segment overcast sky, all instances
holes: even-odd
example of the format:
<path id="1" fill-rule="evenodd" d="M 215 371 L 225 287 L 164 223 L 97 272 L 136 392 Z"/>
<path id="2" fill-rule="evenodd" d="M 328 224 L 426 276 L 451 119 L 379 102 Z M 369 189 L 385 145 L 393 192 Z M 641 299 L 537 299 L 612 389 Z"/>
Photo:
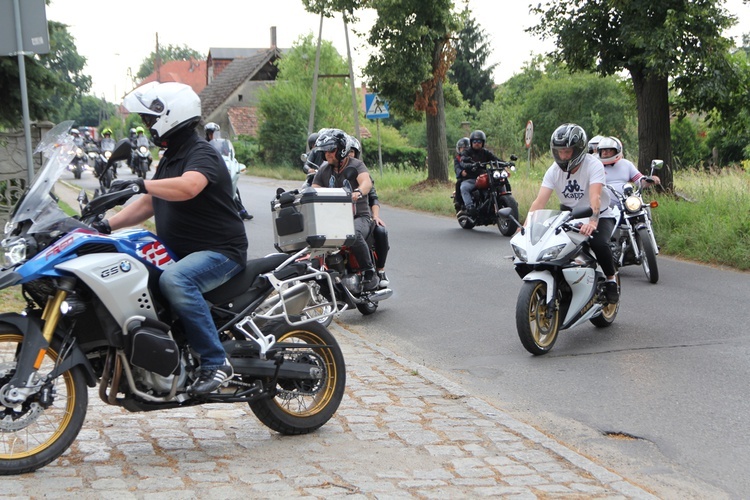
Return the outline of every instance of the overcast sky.
<path id="1" fill-rule="evenodd" d="M 141 63 L 155 48 L 157 32 L 160 45 L 186 45 L 204 54 L 212 47 L 270 47 L 270 27 L 277 26 L 277 46 L 288 49 L 301 36 L 311 33 L 317 38 L 321 18 L 304 10 L 301 0 L 273 0 L 269 1 L 245 0 L 154 0 L 146 2 L 137 0 L 103 0 L 91 2 L 76 0 L 52 0 L 47 9 L 47 19 L 67 24 L 81 55 L 87 58 L 86 73 L 93 77 L 92 92 L 112 102 L 119 102 L 123 94 L 131 89 L 129 74 L 136 74 Z M 488 62 L 497 64 L 494 74 L 495 82 L 501 83 L 519 71 L 531 55 L 549 51 L 551 44 L 531 37 L 524 30 L 539 20 L 527 12 L 530 1 L 468 0 L 473 16 L 485 31 L 491 44 L 492 53 Z M 366 42 L 354 32 L 367 32 L 374 19 L 374 12 L 365 12 L 360 23 L 350 26 L 349 40 L 355 67 L 355 79 L 359 80 L 368 55 Z M 750 7 L 739 0 L 727 0 L 724 6 L 739 19 L 739 24 L 727 34 L 740 42 L 743 33 L 750 33 Z M 339 17 L 323 21 L 323 38 L 332 42 L 342 56 L 347 55 L 343 21 Z"/>

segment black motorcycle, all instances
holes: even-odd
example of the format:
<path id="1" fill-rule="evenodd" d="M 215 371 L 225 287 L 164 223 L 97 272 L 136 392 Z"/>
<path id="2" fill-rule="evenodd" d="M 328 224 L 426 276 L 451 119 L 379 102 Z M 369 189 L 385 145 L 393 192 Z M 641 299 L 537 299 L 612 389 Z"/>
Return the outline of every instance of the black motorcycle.
<path id="1" fill-rule="evenodd" d="M 479 173 L 476 179 L 476 184 L 471 193 L 475 208 L 471 213 L 466 210 L 460 191 L 457 189 L 452 196 L 457 219 L 461 227 L 465 229 L 471 229 L 476 226 L 489 225 L 496 225 L 503 236 L 512 236 L 519 227 L 513 219 L 500 217 L 497 215 L 499 210 L 506 207 L 511 208 L 513 217 L 516 221 L 519 220 L 518 204 L 512 195 L 511 187 L 508 179 L 510 171 L 515 171 L 516 156 L 512 154 L 510 163 L 497 160 L 469 165 L 466 167 L 474 173 Z"/>

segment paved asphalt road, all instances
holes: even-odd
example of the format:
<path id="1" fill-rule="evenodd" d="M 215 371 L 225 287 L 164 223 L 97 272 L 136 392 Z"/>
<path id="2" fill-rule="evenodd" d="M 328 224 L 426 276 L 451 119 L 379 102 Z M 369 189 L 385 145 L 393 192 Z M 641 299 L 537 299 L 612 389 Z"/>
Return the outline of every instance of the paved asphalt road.
<path id="1" fill-rule="evenodd" d="M 620 312 L 612 328 L 601 330 L 587 324 L 562 333 L 551 354 L 533 358 L 522 347 L 515 331 L 515 301 L 521 282 L 513 270 L 508 240 L 492 227 L 463 231 L 454 220 L 385 207 L 381 213 L 389 225 L 392 249 L 387 267 L 395 294 L 373 315 L 365 318 L 355 311 L 342 314 L 339 321 L 367 338 L 441 374 L 591 458 L 654 490 L 680 492 L 680 496 L 704 497 L 718 487 L 730 497 L 745 497 L 750 491 L 750 390 L 746 381 L 750 378 L 748 330 L 750 286 L 748 274 L 702 266 L 659 256 L 660 283 L 648 285 L 640 268 L 628 267 L 622 270 L 623 292 Z M 243 176 L 240 187 L 244 202 L 256 219 L 247 223 L 251 257 L 273 252 L 269 202 L 278 184 L 293 188 L 296 184 Z"/>

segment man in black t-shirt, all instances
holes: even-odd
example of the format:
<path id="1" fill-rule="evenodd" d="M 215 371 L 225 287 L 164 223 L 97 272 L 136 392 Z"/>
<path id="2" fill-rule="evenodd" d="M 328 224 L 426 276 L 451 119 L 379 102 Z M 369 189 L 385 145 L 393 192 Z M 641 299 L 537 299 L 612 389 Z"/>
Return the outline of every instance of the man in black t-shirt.
<path id="1" fill-rule="evenodd" d="M 244 226 L 235 208 L 229 173 L 220 154 L 193 130 L 201 117 L 200 98 L 188 85 L 171 82 L 150 84 L 135 90 L 124 99 L 123 106 L 131 112 L 139 113 L 157 145 L 167 148 L 152 179 L 121 180 L 113 182 L 111 190 L 131 189 L 143 194 L 107 221 L 102 221 L 96 229 L 108 231 L 134 225 L 154 216 L 158 237 L 180 258 L 165 269 L 159 280 L 160 289 L 174 312 L 181 318 L 189 345 L 200 355 L 201 365 L 193 384 L 187 388 L 190 395 L 206 394 L 214 391 L 233 375 L 233 369 L 219 340 L 219 336 L 202 294 L 219 286 L 244 269 L 248 244 Z"/>

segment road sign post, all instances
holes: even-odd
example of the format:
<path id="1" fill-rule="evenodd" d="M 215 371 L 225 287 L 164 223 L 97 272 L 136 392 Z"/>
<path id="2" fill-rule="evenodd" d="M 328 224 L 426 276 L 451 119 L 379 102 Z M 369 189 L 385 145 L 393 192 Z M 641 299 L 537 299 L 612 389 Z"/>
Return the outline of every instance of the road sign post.
<path id="1" fill-rule="evenodd" d="M 30 183 L 34 175 L 31 141 L 30 123 L 28 97 L 24 55 L 29 54 L 42 54 L 50 52 L 49 39 L 44 0 L 26 0 L 22 3 L 18 0 L 1 0 L 0 5 L 0 55 L 17 55 L 18 59 L 23 121 L 26 147 L 27 175 Z"/>
<path id="2" fill-rule="evenodd" d="M 532 166 L 531 161 L 531 148 L 533 137 L 533 121 L 529 120 L 526 127 L 525 134 L 525 145 L 528 151 L 527 158 L 528 162 L 527 177 L 528 178 Z"/>
<path id="3" fill-rule="evenodd" d="M 376 120 L 377 133 L 379 166 L 381 178 L 383 173 L 382 160 L 382 154 L 380 136 L 379 122 L 381 118 L 390 118 L 388 104 L 386 101 L 380 99 L 378 95 L 370 93 L 372 94 L 365 94 L 366 118 Z"/>

